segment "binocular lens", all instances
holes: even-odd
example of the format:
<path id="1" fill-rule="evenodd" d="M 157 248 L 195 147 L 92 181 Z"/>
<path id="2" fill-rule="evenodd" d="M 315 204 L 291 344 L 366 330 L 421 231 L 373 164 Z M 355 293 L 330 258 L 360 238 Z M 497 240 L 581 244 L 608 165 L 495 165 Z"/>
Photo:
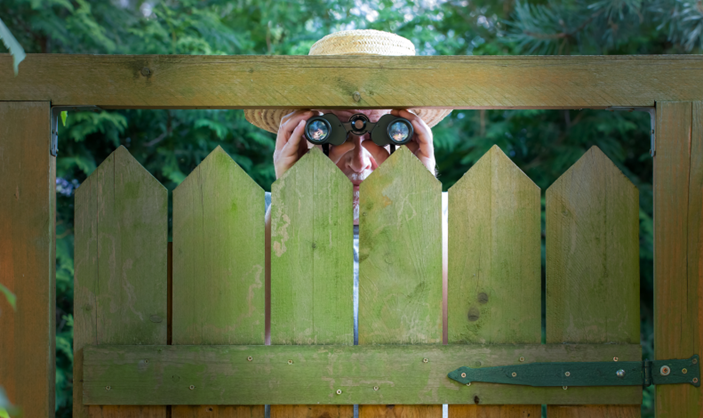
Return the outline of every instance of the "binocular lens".
<path id="1" fill-rule="evenodd" d="M 409 140 L 410 132 L 409 126 L 405 122 L 401 121 L 396 121 L 391 124 L 388 129 L 388 133 L 393 142 L 398 143 L 404 143 Z"/>
<path id="2" fill-rule="evenodd" d="M 316 142 L 321 142 L 326 140 L 330 133 L 330 129 L 329 125 L 320 120 L 316 120 L 311 122 L 308 126 L 306 134 L 307 134 L 309 140 Z"/>

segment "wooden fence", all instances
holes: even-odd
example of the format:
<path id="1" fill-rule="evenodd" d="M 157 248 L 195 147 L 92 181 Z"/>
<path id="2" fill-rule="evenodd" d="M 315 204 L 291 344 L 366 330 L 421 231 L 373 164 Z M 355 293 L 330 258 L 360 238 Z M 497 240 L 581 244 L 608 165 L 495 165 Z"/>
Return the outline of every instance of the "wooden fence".
<path id="1" fill-rule="evenodd" d="M 540 189 L 495 146 L 449 190 L 448 277 L 448 345 L 442 345 L 442 224 L 441 183 L 403 146 L 362 183 L 360 192 L 359 347 L 353 346 L 352 281 L 352 184 L 321 151 L 311 151 L 272 186 L 271 231 L 271 344 L 278 347 L 264 347 L 265 301 L 264 193 L 221 148 L 214 150 L 173 193 L 173 239 L 171 255 L 167 249 L 167 191 L 121 146 L 83 183 L 76 193 L 75 248 L 75 360 L 74 417 L 117 416 L 179 417 L 212 416 L 264 416 L 264 404 L 271 404 L 271 416 L 352 416 L 352 404 L 360 403 L 360 416 L 441 416 L 441 404 L 450 404 L 449 417 L 507 416 L 539 417 L 542 404 L 548 404 L 548 417 L 587 416 L 639 417 L 641 387 L 589 387 L 549 388 L 475 383 L 467 387 L 447 378 L 447 373 L 461 366 L 479 367 L 549 361 L 639 361 L 639 293 L 638 190 L 596 146 L 590 150 L 546 191 L 546 344 L 541 344 Z"/>

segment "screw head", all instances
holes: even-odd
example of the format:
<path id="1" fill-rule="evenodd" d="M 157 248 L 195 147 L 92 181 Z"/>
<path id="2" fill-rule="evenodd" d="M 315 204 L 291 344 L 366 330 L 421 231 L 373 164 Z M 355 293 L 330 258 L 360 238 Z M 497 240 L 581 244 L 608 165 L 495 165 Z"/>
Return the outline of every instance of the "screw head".
<path id="1" fill-rule="evenodd" d="M 288 364 L 290 365 L 294 363 L 293 362 L 292 360 L 288 360 Z"/>
<path id="2" fill-rule="evenodd" d="M 471 382 L 469 382 L 465 384 L 467 385 L 465 386 L 471 386 Z"/>
<path id="3" fill-rule="evenodd" d="M 692 360 L 692 364 L 696 364 L 698 363 L 698 359 L 697 358 L 693 358 Z"/>
<path id="4" fill-rule="evenodd" d="M 466 378 L 466 373 L 461 373 L 461 377 L 464 378 Z"/>
<path id="5" fill-rule="evenodd" d="M 620 378 L 624 378 L 626 373 L 625 372 L 623 369 L 620 369 L 616 371 L 616 376 Z"/>
<path id="6" fill-rule="evenodd" d="M 355 102 L 359 102 L 361 100 L 361 96 L 359 92 L 358 91 L 353 93 L 353 98 Z"/>
<path id="7" fill-rule="evenodd" d="M 342 394 L 342 390 L 340 389 L 339 389 L 336 391 L 337 395 L 341 395 Z"/>
<path id="8" fill-rule="evenodd" d="M 568 377 L 570 376 L 570 372 L 568 370 L 566 373 L 565 371 L 565 376 Z"/>
<path id="9" fill-rule="evenodd" d="M 107 386 L 104 388 L 108 391 L 110 391 L 111 390 L 111 386 Z"/>
<path id="10" fill-rule="evenodd" d="M 428 363 L 429 359 L 428 361 L 428 358 L 423 358 L 423 363 Z"/>
<path id="11" fill-rule="evenodd" d="M 251 362 L 253 359 L 253 357 L 252 356 L 248 356 L 247 359 L 247 360 Z"/>
<path id="12" fill-rule="evenodd" d="M 517 373 L 516 372 L 512 372 L 511 376 L 513 377 L 517 377 Z"/>
<path id="13" fill-rule="evenodd" d="M 195 386 L 194 385 L 190 385 L 189 388 L 190 390 L 194 390 L 195 388 Z"/>
<path id="14" fill-rule="evenodd" d="M 525 360 L 525 358 L 524 357 L 520 357 L 519 360 L 520 362 L 524 362 Z"/>
<path id="15" fill-rule="evenodd" d="M 685 368 L 683 368 L 682 371 L 683 374 L 687 374 L 687 369 Z"/>
<path id="16" fill-rule="evenodd" d="M 374 386 L 373 389 L 374 391 L 378 391 L 379 389 L 379 387 L 378 386 Z"/>
<path id="17" fill-rule="evenodd" d="M 697 384 L 699 380 L 699 379 L 694 377 L 692 380 L 692 383 Z"/>
<path id="18" fill-rule="evenodd" d="M 568 388 L 568 386 L 563 386 L 563 388 L 562 386 L 563 390 L 567 390 Z"/>
<path id="19" fill-rule="evenodd" d="M 660 374 L 663 376 L 667 376 L 670 374 L 671 370 L 669 366 L 665 365 L 660 368 Z"/>
<path id="20" fill-rule="evenodd" d="M 613 361 L 615 362 L 619 361 L 619 359 L 616 355 L 616 357 L 613 357 Z"/>
<path id="21" fill-rule="evenodd" d="M 141 74 L 146 77 L 146 76 L 150 75 L 151 71 L 148 67 L 143 67 L 141 70 Z"/>

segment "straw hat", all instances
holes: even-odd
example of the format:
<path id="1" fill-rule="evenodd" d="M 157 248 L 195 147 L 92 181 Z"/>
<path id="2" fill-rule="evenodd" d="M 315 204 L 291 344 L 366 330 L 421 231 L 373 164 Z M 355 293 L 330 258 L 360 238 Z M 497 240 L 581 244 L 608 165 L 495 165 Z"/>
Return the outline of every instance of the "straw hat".
<path id="1" fill-rule="evenodd" d="M 415 55 L 415 49 L 413 43 L 405 38 L 391 33 L 374 30 L 350 30 L 348 31 L 341 31 L 324 37 L 318 41 L 311 47 L 309 55 L 386 55 L 390 56 L 409 55 Z M 251 123 L 270 132 L 277 133 L 282 117 L 296 110 L 297 109 L 251 109 L 245 110 L 245 117 Z M 452 109 L 410 109 L 419 116 L 431 127 L 436 125 L 450 113 Z"/>

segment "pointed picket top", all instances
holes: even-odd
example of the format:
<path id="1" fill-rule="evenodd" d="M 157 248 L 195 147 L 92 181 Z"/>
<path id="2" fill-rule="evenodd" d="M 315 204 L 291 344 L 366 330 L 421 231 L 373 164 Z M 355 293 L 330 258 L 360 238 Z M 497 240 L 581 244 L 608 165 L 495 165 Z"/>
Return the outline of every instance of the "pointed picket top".
<path id="1" fill-rule="evenodd" d="M 235 178 L 247 185 L 247 187 L 257 188 L 263 192 L 263 190 L 231 157 L 219 144 L 206 158 L 202 160 L 198 166 L 174 190 L 174 195 L 181 188 L 192 187 L 187 185 L 202 175 L 202 170 L 215 170 L 228 175 L 233 179 Z"/>
<path id="2" fill-rule="evenodd" d="M 401 147 L 368 177 L 360 186 L 359 329 L 359 344 L 442 343 L 442 275 L 441 184 L 406 147 Z"/>
<path id="3" fill-rule="evenodd" d="M 539 343 L 541 339 L 541 310 L 540 189 L 497 146 L 493 146 L 449 191 L 449 204 L 448 253 L 449 259 L 448 282 L 448 343 Z"/>
<path id="4" fill-rule="evenodd" d="M 265 247 L 264 222 L 265 200 L 264 192 L 219 145 L 173 192 L 173 313 L 172 344 L 264 344 L 264 283 Z"/>
<path id="5" fill-rule="evenodd" d="M 546 191 L 546 226 L 547 258 L 546 287 L 547 343 L 639 343 L 639 211 L 638 190 L 599 148 L 594 146 Z"/>
<path id="6" fill-rule="evenodd" d="M 350 181 L 333 162 L 318 149 L 313 148 L 272 185 L 271 224 L 271 344 L 353 344 L 353 283 L 351 274 L 353 270 L 353 214 L 352 209 L 353 187 Z"/>

